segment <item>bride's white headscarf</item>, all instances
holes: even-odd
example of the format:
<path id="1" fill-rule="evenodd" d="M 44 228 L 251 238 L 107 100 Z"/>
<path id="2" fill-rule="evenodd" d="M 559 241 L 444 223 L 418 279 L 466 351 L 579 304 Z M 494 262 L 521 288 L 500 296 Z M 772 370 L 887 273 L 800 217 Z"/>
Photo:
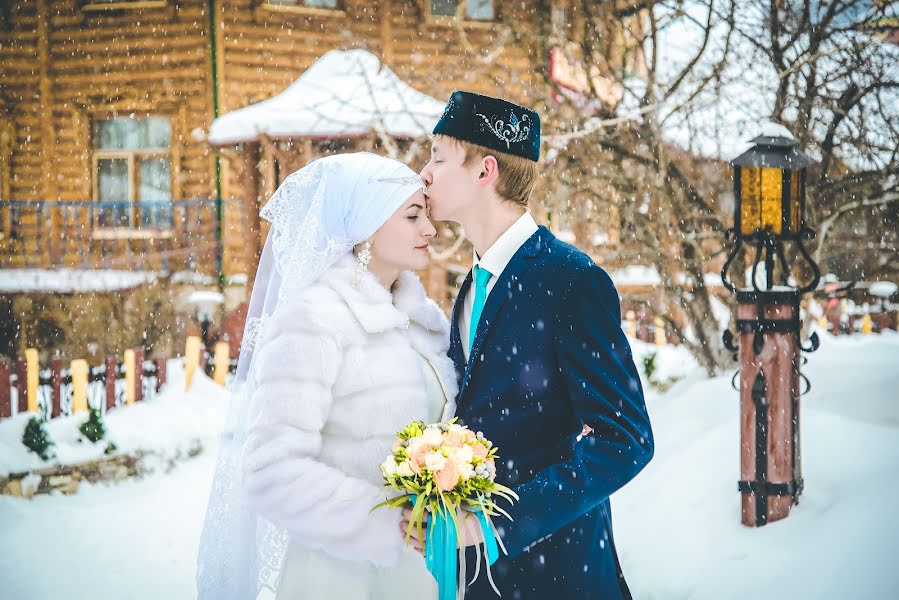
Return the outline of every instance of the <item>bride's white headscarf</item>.
<path id="1" fill-rule="evenodd" d="M 352 252 L 353 247 L 369 238 L 422 186 L 419 176 L 404 164 L 370 153 L 356 153 L 331 156 L 317 160 L 287 177 L 259 214 L 272 223 L 261 257 L 250 302 L 235 379 L 232 385 L 231 406 L 223 435 L 199 549 L 197 578 L 198 598 L 213 600 L 253 600 L 264 587 L 276 592 L 281 567 L 288 543 L 288 534 L 284 529 L 265 519 L 247 505 L 240 480 L 240 457 L 247 430 L 247 407 L 255 389 L 254 345 L 262 336 L 266 323 L 280 302 L 315 281 L 342 256 Z"/>

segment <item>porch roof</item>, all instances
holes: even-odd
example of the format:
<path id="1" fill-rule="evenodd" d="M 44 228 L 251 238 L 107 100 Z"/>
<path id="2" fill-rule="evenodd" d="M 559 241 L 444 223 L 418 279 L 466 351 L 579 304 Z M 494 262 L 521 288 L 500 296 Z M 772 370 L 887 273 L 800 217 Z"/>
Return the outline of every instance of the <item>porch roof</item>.
<path id="1" fill-rule="evenodd" d="M 209 144 L 220 145 L 254 141 L 262 134 L 271 138 L 334 137 L 357 137 L 380 131 L 394 137 L 417 137 L 429 134 L 444 110 L 444 102 L 416 90 L 401 80 L 374 55 L 363 49 L 343 51 L 335 50 L 327 52 L 286 89 L 271 98 L 231 112 L 217 118 L 211 125 L 208 136 Z"/>

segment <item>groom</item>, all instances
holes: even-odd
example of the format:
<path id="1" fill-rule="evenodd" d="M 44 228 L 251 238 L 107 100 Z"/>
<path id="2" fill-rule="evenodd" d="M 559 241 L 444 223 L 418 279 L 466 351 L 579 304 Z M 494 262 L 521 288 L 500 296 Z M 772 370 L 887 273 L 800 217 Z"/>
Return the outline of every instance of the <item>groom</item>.
<path id="1" fill-rule="evenodd" d="M 457 414 L 461 422 L 498 444 L 497 481 L 514 489 L 521 498 L 509 511 L 514 520 L 496 518 L 497 531 L 508 552 L 491 567 L 496 584 L 505 599 L 617 599 L 630 597 L 615 551 L 609 497 L 638 474 L 653 456 L 653 439 L 638 373 L 620 323 L 620 300 L 610 277 L 584 253 L 560 240 L 534 220 L 526 207 L 538 175 L 540 120 L 536 111 L 502 100 L 459 91 L 454 93 L 434 131 L 431 160 L 422 171 L 432 218 L 459 222 L 475 250 L 474 266 L 462 285 L 453 312 L 449 355 L 455 363 L 460 386 Z M 483 573 L 467 590 L 469 600 L 497 598 Z"/>

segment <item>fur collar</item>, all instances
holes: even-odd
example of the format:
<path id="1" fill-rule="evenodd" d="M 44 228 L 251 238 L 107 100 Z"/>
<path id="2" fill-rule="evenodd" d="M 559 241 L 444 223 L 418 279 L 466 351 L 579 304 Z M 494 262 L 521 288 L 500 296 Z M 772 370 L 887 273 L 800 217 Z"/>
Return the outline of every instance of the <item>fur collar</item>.
<path id="1" fill-rule="evenodd" d="M 391 292 L 387 291 L 372 273 L 365 271 L 360 278 L 358 287 L 354 287 L 352 283 L 356 262 L 352 253 L 340 258 L 324 277 L 324 281 L 340 295 L 365 331 L 369 333 L 379 333 L 394 328 L 405 328 L 411 321 L 429 332 L 448 338 L 449 327 L 447 318 L 439 307 L 427 297 L 419 277 L 411 271 L 405 271 L 401 273 Z"/>

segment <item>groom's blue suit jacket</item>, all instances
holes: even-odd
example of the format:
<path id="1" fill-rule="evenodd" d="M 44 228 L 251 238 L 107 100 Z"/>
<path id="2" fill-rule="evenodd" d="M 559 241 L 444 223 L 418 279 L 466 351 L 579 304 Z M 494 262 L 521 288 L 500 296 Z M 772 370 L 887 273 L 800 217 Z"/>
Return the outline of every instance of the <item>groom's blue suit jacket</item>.
<path id="1" fill-rule="evenodd" d="M 620 301 L 610 277 L 581 251 L 557 239 L 543 226 L 520 248 L 495 283 L 482 312 L 469 361 L 465 362 L 458 326 L 463 300 L 471 285 L 471 272 L 464 282 L 453 311 L 450 354 L 455 364 L 460 386 L 457 413 L 462 423 L 483 434 L 498 446 L 497 480 L 515 490 L 521 498 L 509 511 L 515 522 L 499 517 L 494 520 L 508 554 L 492 566 L 493 577 L 504 599 L 616 599 L 629 596 L 618 563 L 613 540 L 609 496 L 633 478 L 653 456 L 653 440 L 640 382 L 628 343 L 620 326 Z M 482 567 L 481 574 L 467 592 L 468 600 L 496 599 Z M 584 423 L 594 432 L 578 441 Z M 469 547 L 468 564 L 476 559 Z"/>

